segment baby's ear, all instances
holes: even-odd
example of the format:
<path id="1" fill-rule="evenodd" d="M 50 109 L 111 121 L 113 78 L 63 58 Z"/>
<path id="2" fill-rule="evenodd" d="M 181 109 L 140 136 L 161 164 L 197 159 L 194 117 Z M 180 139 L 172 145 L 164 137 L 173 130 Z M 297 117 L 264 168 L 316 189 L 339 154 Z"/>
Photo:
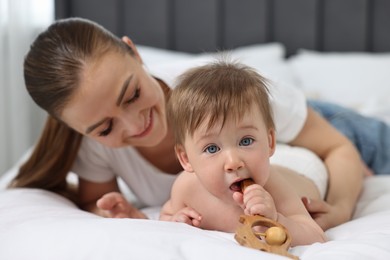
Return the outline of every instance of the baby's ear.
<path id="1" fill-rule="evenodd" d="M 275 130 L 271 128 L 271 129 L 268 130 L 268 134 L 269 146 L 270 150 L 269 151 L 269 155 L 270 157 L 274 154 L 276 145 L 276 141 Z"/>
<path id="2" fill-rule="evenodd" d="M 188 159 L 187 153 L 182 145 L 176 145 L 175 148 L 175 152 L 178 159 L 184 170 L 188 172 L 194 172 L 194 171 Z"/>

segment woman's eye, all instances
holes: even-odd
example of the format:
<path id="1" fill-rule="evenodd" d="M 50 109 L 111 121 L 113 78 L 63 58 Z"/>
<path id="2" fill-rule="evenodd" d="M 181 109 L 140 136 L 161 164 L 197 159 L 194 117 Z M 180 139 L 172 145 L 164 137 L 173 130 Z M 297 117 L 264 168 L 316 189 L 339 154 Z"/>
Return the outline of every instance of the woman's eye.
<path id="1" fill-rule="evenodd" d="M 126 101 L 126 104 L 128 104 L 132 103 L 138 99 L 140 95 L 140 89 L 141 88 L 137 87 L 133 95 L 130 99 Z"/>
<path id="2" fill-rule="evenodd" d="M 206 146 L 205 152 L 212 154 L 217 152 L 221 149 L 217 146 L 215 145 L 211 145 L 207 147 Z"/>
<path id="3" fill-rule="evenodd" d="M 112 119 L 111 121 L 110 119 L 109 124 L 106 129 L 100 132 L 99 135 L 100 136 L 104 137 L 109 135 L 110 134 L 112 130 L 113 124 Z"/>
<path id="4" fill-rule="evenodd" d="M 254 140 L 253 138 L 245 137 L 247 138 L 243 138 L 240 142 L 240 145 L 243 146 L 247 146 L 251 145 L 254 141 Z"/>

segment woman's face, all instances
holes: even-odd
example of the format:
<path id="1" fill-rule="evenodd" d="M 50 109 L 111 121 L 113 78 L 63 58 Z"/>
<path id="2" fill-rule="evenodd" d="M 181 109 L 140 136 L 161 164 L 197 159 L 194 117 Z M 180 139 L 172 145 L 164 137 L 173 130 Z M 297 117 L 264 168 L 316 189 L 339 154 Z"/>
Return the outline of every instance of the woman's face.
<path id="1" fill-rule="evenodd" d="M 61 119 L 71 127 L 80 133 L 110 147 L 121 147 L 130 145 L 138 147 L 151 147 L 157 145 L 165 136 L 167 132 L 167 125 L 165 109 L 165 99 L 163 91 L 158 82 L 145 71 L 138 53 L 135 57 L 128 54 L 122 54 L 118 52 L 110 52 L 94 61 L 86 64 L 81 74 L 80 85 L 62 112 Z"/>

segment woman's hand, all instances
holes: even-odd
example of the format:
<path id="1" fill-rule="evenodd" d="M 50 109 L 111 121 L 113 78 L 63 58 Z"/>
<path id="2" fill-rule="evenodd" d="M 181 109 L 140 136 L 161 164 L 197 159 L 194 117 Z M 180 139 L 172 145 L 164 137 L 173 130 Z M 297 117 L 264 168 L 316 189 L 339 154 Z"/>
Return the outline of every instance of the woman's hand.
<path id="1" fill-rule="evenodd" d="M 349 212 L 343 209 L 344 208 L 341 204 L 340 206 L 335 205 L 331 205 L 326 202 L 322 200 L 309 199 L 303 196 L 302 201 L 308 211 L 312 217 L 323 230 L 325 231 L 328 229 L 341 224 L 349 220 Z"/>
<path id="2" fill-rule="evenodd" d="M 364 177 L 370 177 L 375 175 L 374 171 L 371 169 L 362 161 L 363 169 L 363 173 Z"/>
<path id="3" fill-rule="evenodd" d="M 79 205 L 81 209 L 86 210 L 97 215 L 110 218 L 147 218 L 143 213 L 128 202 L 125 198 L 120 192 L 116 177 L 111 180 L 103 183 L 91 182 L 86 180 L 82 178 L 79 178 L 79 199 L 80 197 Z"/>
<path id="4" fill-rule="evenodd" d="M 104 195 L 96 202 L 96 206 L 98 207 L 99 211 L 99 215 L 110 218 L 132 218 L 143 219 L 147 218 L 146 215 L 129 203 L 120 192 L 111 192 Z"/>

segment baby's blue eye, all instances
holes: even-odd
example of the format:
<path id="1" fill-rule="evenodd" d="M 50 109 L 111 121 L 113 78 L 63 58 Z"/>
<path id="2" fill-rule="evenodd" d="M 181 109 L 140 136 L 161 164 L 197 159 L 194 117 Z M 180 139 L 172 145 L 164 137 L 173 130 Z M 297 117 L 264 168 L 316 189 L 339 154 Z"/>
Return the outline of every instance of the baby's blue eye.
<path id="1" fill-rule="evenodd" d="M 211 154 L 218 152 L 220 149 L 218 146 L 214 145 L 212 145 L 208 146 L 205 150 L 207 152 Z"/>
<path id="2" fill-rule="evenodd" d="M 247 138 L 243 138 L 240 142 L 240 145 L 243 146 L 247 146 L 251 145 L 254 141 L 254 140 L 253 138 L 245 137 Z"/>

